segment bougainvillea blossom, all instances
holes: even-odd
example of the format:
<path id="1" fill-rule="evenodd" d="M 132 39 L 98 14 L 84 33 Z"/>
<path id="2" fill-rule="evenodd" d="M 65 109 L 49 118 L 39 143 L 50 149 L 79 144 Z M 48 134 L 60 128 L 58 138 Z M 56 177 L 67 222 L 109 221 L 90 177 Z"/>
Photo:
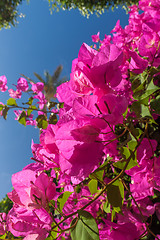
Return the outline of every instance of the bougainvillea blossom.
<path id="1" fill-rule="evenodd" d="M 8 89 L 7 84 L 7 79 L 5 75 L 1 75 L 3 76 L 0 76 L 0 91 L 4 92 Z"/>

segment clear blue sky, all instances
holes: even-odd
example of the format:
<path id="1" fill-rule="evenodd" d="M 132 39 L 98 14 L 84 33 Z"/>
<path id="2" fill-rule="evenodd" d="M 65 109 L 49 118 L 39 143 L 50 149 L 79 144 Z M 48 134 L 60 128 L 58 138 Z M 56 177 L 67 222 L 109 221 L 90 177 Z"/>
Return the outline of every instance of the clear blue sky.
<path id="1" fill-rule="evenodd" d="M 43 76 L 44 70 L 48 70 L 52 74 L 58 65 L 62 64 L 64 68 L 62 74 L 69 77 L 72 60 L 77 57 L 79 49 L 83 42 L 85 42 L 89 45 L 92 45 L 91 36 L 99 31 L 101 39 L 103 39 L 105 34 L 109 34 L 115 25 L 118 19 L 123 27 L 128 24 L 128 17 L 125 12 L 125 11 L 120 8 L 114 11 L 107 11 L 98 18 L 95 14 L 88 19 L 81 16 L 78 10 L 65 11 L 55 12 L 51 15 L 49 11 L 47 0 L 31 0 L 28 5 L 25 0 L 18 10 L 25 15 L 25 18 L 20 18 L 17 27 L 13 27 L 9 30 L 3 29 L 0 32 L 0 75 L 6 75 L 9 88 L 12 88 L 12 84 L 15 84 L 22 73 L 29 77 L 34 78 L 33 72 L 36 72 Z M 31 148 L 31 138 L 37 143 L 40 141 L 38 140 L 39 131 L 33 127 L 29 126 L 25 127 L 14 121 L 14 115 L 9 112 L 7 121 L 0 119 L 0 199 L 4 197 L 6 193 L 12 190 L 11 179 L 12 174 L 21 170 L 25 166 L 32 162 L 29 157 L 32 157 Z M 9 98 L 8 94 L 0 93 L 0 101 L 5 103 L 6 99 Z"/>

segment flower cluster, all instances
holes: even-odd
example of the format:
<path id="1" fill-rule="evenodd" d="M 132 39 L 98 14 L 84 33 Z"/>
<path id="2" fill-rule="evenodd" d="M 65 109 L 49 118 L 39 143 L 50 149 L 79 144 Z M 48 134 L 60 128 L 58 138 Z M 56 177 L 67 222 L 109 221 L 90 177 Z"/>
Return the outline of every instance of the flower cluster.
<path id="1" fill-rule="evenodd" d="M 40 111 L 35 124 L 41 128 L 39 144 L 32 142 L 33 163 L 27 166 L 20 172 L 13 174 L 12 181 L 14 189 L 8 196 L 13 202 L 13 208 L 9 211 L 8 215 L 2 214 L 0 224 L 1 234 L 12 234 L 17 237 L 22 237 L 26 240 L 65 239 L 80 240 L 97 239 L 104 240 L 122 240 L 127 239 L 131 240 L 142 239 L 146 236 L 160 240 L 160 231 L 152 226 L 153 221 L 160 223 L 160 203 L 159 199 L 160 187 L 160 144 L 159 121 L 160 110 L 159 106 L 160 102 L 160 82 L 159 77 L 160 67 L 160 0 L 141 0 L 138 6 L 131 6 L 129 14 L 129 24 L 123 29 L 118 21 L 112 32 L 113 36 L 107 36 L 101 41 L 99 34 L 91 36 L 93 41 L 100 46 L 91 47 L 83 43 L 79 51 L 77 59 L 73 60 L 70 81 L 61 84 L 57 89 L 56 96 L 59 102 L 63 104 L 63 108 L 52 108 L 49 120 L 46 110 L 47 106 L 56 106 L 55 102 L 49 103 L 42 92 L 44 87 L 42 83 L 31 83 L 31 89 L 34 95 L 28 102 L 29 107 L 27 111 L 23 109 L 15 112 L 20 123 L 25 117 L 31 117 L 27 124 L 33 125 L 33 114 L 27 115 L 29 110 L 33 109 L 32 101 L 37 98 Z M 9 89 L 10 97 L 19 98 L 22 92 L 28 92 L 29 87 L 27 81 L 23 77 L 17 81 L 16 91 Z M 6 90 L 6 80 L 2 75 L 2 91 Z M 8 102 L 10 106 L 17 107 L 17 103 L 13 99 Z M 8 106 L 1 104 L 2 116 Z M 58 121 L 53 122 L 57 113 Z"/>

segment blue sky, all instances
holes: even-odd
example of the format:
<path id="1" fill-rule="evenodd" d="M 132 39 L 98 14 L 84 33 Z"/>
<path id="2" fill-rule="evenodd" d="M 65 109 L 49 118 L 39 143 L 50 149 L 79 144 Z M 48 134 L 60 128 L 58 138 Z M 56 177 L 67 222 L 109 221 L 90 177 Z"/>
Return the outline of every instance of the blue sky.
<path id="1" fill-rule="evenodd" d="M 95 34 L 100 30 L 100 38 L 103 39 L 105 34 L 109 34 L 119 18 L 122 27 L 128 24 L 128 17 L 122 8 L 116 9 L 113 13 L 111 10 L 106 12 L 98 18 L 96 15 L 91 15 L 89 19 L 82 17 L 78 10 L 54 12 L 50 14 L 47 0 L 31 0 L 28 5 L 25 0 L 18 10 L 26 16 L 19 19 L 19 23 L 17 26 L 10 29 L 2 29 L 0 32 L 0 75 L 7 75 L 9 89 L 13 87 L 12 84 L 16 84 L 17 81 L 21 73 L 34 79 L 33 72 L 36 72 L 43 76 L 44 70 L 48 70 L 51 75 L 59 64 L 63 64 L 63 69 L 62 76 L 69 76 L 71 68 L 72 60 L 77 57 L 79 49 L 83 42 L 85 42 L 89 45 L 92 45 L 91 35 Z M 9 112 L 7 121 L 0 119 L 0 188 L 0 199 L 4 197 L 6 193 L 12 190 L 11 179 L 12 174 L 21 170 L 25 166 L 32 162 L 29 157 L 32 157 L 31 148 L 31 140 L 33 139 L 35 143 L 39 143 L 39 131 L 33 127 L 29 126 L 25 127 L 14 121 L 14 114 Z M 0 93 L 0 102 L 5 102 L 9 97 L 7 93 Z"/>

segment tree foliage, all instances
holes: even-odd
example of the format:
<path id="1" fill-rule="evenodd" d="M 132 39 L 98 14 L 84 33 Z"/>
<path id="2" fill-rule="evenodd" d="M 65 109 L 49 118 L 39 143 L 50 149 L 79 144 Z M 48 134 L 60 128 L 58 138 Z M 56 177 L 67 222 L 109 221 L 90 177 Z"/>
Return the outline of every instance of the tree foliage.
<path id="1" fill-rule="evenodd" d="M 18 5 L 23 1 L 21 0 L 2 0 L 4 1 L 0 1 L 0 29 L 4 27 L 6 28 L 10 26 L 11 25 L 13 25 L 14 26 L 17 21 L 17 18 L 19 14 L 18 15 L 18 11 L 17 9 Z"/>
<path id="2" fill-rule="evenodd" d="M 8 213 L 11 208 L 12 208 L 13 204 L 13 202 L 9 199 L 7 195 L 0 201 L 0 212 L 2 213 L 3 212 Z"/>
<path id="3" fill-rule="evenodd" d="M 76 9 L 80 9 L 79 10 L 83 16 L 85 16 L 89 17 L 89 15 L 95 13 L 98 15 L 102 14 L 105 11 L 103 10 L 107 10 L 111 7 L 113 9 L 119 5 L 123 6 L 127 11 L 128 7 L 134 4 L 138 4 L 138 0 L 78 0 L 80 1 L 74 0 L 48 0 L 49 3 L 51 8 L 49 9 L 59 11 L 60 8 L 64 10 Z"/>

